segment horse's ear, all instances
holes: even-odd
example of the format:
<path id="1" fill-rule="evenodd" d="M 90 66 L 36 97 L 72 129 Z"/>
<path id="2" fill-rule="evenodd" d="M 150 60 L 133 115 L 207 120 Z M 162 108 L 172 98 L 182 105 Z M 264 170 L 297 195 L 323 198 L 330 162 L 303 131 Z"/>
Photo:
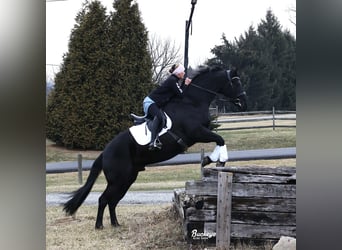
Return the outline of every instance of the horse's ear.
<path id="1" fill-rule="evenodd" d="M 238 68 L 234 66 L 232 68 L 232 73 L 233 71 L 234 75 L 238 75 L 239 73 L 238 72 Z"/>
<path id="2" fill-rule="evenodd" d="M 230 71 L 231 71 L 231 77 L 234 77 L 239 76 L 238 70 L 237 67 L 233 66 Z"/>

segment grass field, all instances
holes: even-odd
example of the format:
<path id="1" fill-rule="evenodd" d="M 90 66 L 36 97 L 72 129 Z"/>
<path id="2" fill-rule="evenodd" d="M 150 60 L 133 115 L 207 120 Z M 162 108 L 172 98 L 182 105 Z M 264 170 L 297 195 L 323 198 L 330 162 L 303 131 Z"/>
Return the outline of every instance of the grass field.
<path id="1" fill-rule="evenodd" d="M 116 228 L 110 226 L 109 218 L 107 209 L 106 208 L 104 219 L 104 229 L 95 231 L 94 227 L 96 206 L 83 206 L 76 215 L 76 218 L 68 217 L 61 215 L 60 207 L 48 207 L 46 213 L 46 245 L 47 249 L 111 249 L 119 250 L 138 249 L 188 249 L 182 235 L 181 227 L 170 207 L 171 205 L 166 204 L 158 206 L 150 205 L 120 205 L 117 209 L 117 213 L 121 226 Z"/>

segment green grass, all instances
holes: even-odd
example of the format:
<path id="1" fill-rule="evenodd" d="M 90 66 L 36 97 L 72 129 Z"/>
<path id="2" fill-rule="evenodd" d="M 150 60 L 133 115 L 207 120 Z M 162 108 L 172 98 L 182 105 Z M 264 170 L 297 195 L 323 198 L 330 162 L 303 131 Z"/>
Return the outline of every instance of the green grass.
<path id="1" fill-rule="evenodd" d="M 250 129 L 242 130 L 220 131 L 217 133 L 223 137 L 229 150 L 240 150 L 263 149 L 273 148 L 292 147 L 296 147 L 296 129 L 292 128 L 277 128 L 275 131 L 271 128 L 264 129 Z M 189 148 L 188 152 L 200 152 L 201 148 L 204 148 L 206 152 L 212 151 L 215 145 L 214 143 L 198 143 Z"/>
<path id="2" fill-rule="evenodd" d="M 220 135 L 225 139 L 228 146 L 230 150 L 239 150 L 262 149 L 274 148 L 289 147 L 296 147 L 296 130 L 292 128 L 279 128 L 273 131 L 270 127 L 269 129 L 248 130 L 226 131 L 220 131 Z"/>

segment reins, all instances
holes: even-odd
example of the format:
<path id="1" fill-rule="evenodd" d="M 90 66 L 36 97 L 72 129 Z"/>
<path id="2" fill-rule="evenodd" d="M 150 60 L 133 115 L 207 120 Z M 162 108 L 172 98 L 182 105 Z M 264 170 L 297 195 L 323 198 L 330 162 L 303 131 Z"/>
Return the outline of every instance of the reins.
<path id="1" fill-rule="evenodd" d="M 220 94 L 216 92 L 202 87 L 196 84 L 192 83 L 191 82 L 190 86 L 193 86 L 199 89 L 214 95 L 217 96 Z"/>
<path id="2" fill-rule="evenodd" d="M 190 86 L 193 86 L 201 90 L 209 93 L 214 95 L 218 97 L 219 96 L 221 95 L 222 97 L 222 94 L 219 94 L 219 93 L 205 88 L 193 83 L 191 83 Z M 230 98 L 224 97 L 225 98 L 221 98 L 218 100 L 233 102 L 233 104 L 236 100 L 236 98 L 234 99 L 235 98 Z M 241 93 L 237 96 L 237 98 L 245 93 L 246 92 L 243 92 Z M 236 78 L 239 79 L 239 77 L 236 77 L 236 76 L 232 78 L 231 81 Z"/>

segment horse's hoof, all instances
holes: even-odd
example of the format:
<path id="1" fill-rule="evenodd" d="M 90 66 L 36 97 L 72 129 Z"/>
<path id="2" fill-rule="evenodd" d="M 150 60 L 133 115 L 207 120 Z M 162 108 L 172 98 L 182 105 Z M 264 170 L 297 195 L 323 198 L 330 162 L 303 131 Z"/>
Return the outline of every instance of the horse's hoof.
<path id="1" fill-rule="evenodd" d="M 105 228 L 104 227 L 103 225 L 95 225 L 95 229 L 97 230 L 101 230 Z"/>
<path id="2" fill-rule="evenodd" d="M 221 162 L 219 160 L 216 164 L 216 167 L 224 167 L 225 166 L 225 162 Z"/>
<path id="3" fill-rule="evenodd" d="M 202 168 L 203 167 L 211 163 L 213 161 L 207 156 L 205 156 L 202 161 L 201 164 Z"/>

